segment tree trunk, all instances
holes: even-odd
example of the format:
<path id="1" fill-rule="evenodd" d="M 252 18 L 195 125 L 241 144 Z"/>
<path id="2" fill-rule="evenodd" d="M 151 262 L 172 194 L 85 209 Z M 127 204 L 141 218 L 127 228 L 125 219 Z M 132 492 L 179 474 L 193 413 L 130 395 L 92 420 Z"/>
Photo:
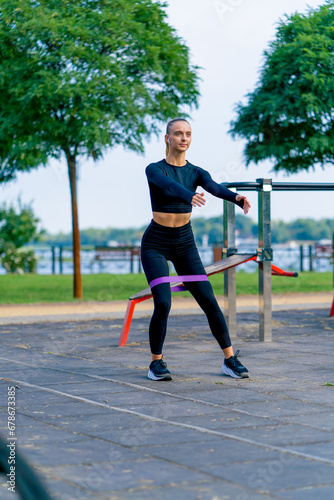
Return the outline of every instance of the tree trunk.
<path id="1" fill-rule="evenodd" d="M 68 166 L 68 170 L 70 186 L 71 197 L 72 217 L 72 229 L 73 251 L 74 275 L 73 289 L 74 297 L 80 299 L 83 297 L 81 273 L 80 260 L 80 236 L 78 219 L 77 196 L 76 162 L 76 158 L 75 155 L 71 155 L 69 151 L 65 151 Z"/>

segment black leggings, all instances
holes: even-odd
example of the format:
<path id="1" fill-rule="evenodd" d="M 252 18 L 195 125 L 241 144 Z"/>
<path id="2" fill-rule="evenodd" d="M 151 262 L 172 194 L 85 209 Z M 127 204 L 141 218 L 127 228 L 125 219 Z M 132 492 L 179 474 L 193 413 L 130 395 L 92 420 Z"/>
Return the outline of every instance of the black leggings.
<path id="1" fill-rule="evenodd" d="M 163 226 L 152 220 L 142 237 L 141 256 L 143 268 L 149 283 L 154 279 L 170 275 L 167 260 L 172 262 L 178 275 L 201 275 L 206 274 L 196 246 L 190 222 L 183 226 L 175 228 Z M 231 343 L 225 319 L 215 297 L 209 281 L 185 282 L 186 289 L 190 291 L 206 315 L 208 320 L 211 331 L 222 349 L 230 347 Z M 152 354 L 161 354 L 167 330 L 167 322 L 171 304 L 171 291 L 169 283 L 162 283 L 152 287 L 154 303 L 154 310 L 149 329 L 149 337 Z"/>

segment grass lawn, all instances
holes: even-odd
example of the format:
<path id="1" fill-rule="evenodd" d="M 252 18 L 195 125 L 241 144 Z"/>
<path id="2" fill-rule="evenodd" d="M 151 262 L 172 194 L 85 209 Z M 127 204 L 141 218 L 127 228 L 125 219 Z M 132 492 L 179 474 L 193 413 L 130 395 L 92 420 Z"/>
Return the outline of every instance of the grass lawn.
<path id="1" fill-rule="evenodd" d="M 78 301 L 72 298 L 73 278 L 69 275 L 0 275 L 0 304 L 64 302 Z M 83 281 L 84 301 L 101 301 L 124 300 L 142 289 L 148 287 L 144 274 L 113 275 L 109 274 L 91 274 L 82 276 Z M 333 276 L 331 272 L 323 273 L 305 272 L 299 274 L 298 278 L 278 277 L 273 275 L 272 280 L 273 293 L 320 292 L 333 291 Z M 246 273 L 240 270 L 237 274 L 237 295 L 258 294 L 258 273 Z M 223 295 L 223 274 L 215 274 L 210 280 L 217 295 Z M 186 296 L 189 292 L 182 292 L 179 296 Z"/>

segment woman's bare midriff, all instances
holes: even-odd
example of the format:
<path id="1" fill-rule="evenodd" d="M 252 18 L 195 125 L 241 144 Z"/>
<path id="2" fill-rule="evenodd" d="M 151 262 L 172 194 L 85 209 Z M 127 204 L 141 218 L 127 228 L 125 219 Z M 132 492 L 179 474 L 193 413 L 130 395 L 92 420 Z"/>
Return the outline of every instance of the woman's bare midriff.
<path id="1" fill-rule="evenodd" d="M 188 223 L 190 219 L 191 215 L 191 213 L 169 213 L 153 212 L 153 220 L 157 223 L 164 226 L 171 227 L 180 227 Z"/>

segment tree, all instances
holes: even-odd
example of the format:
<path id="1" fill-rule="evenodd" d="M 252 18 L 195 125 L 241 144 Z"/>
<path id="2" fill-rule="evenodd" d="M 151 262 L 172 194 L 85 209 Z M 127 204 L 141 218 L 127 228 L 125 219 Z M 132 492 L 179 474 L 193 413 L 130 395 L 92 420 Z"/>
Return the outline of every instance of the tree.
<path id="1" fill-rule="evenodd" d="M 38 241 L 44 233 L 44 230 L 39 231 L 38 228 L 39 219 L 34 214 L 31 204 L 23 204 L 19 198 L 17 209 L 13 204 L 8 207 L 4 203 L 0 208 L 0 255 L 2 264 L 8 272 L 35 272 L 37 263 L 33 250 L 18 251 L 19 248 L 32 241 Z"/>
<path id="2" fill-rule="evenodd" d="M 82 297 L 80 266 L 80 238 L 77 205 L 77 160 L 83 156 L 99 160 L 108 148 L 121 144 L 127 149 L 144 152 L 143 141 L 158 130 L 159 123 L 184 111 L 184 105 L 197 105 L 198 93 L 196 67 L 190 65 L 188 48 L 166 21 L 165 5 L 153 0 L 70 0 L 2 0 L 0 7 L 0 181 L 12 180 L 16 172 L 47 164 L 50 158 L 66 157 L 71 193 L 74 269 L 74 297 Z"/>
<path id="3" fill-rule="evenodd" d="M 240 237 L 246 238 L 250 238 L 254 236 L 254 230 L 256 235 L 257 235 L 257 224 L 251 219 L 249 217 L 242 214 L 236 214 L 235 220 L 236 230 L 240 232 Z"/>
<path id="4" fill-rule="evenodd" d="M 8 207 L 4 203 L 0 208 L 0 247 L 7 243 L 12 243 L 17 249 L 30 242 L 38 240 L 44 231 L 39 231 L 38 228 L 39 219 L 34 214 L 31 204 L 23 204 L 19 198 L 17 210 L 13 205 Z"/>
<path id="5" fill-rule="evenodd" d="M 297 240 L 313 240 L 315 241 L 323 239 L 331 239 L 333 232 L 333 223 L 328 219 L 315 220 L 311 219 L 297 219 L 288 223 L 288 228 L 290 232 L 290 238 Z"/>
<path id="6" fill-rule="evenodd" d="M 309 170 L 319 163 L 323 168 L 326 163 L 334 164 L 334 7 L 334 2 L 327 0 L 326 4 L 316 9 L 310 9 L 306 15 L 297 13 L 279 23 L 275 39 L 264 53 L 265 60 L 256 89 L 247 95 L 247 101 L 244 105 L 240 102 L 236 105 L 237 119 L 231 122 L 230 132 L 233 137 L 238 136 L 246 139 L 245 156 L 247 165 L 252 161 L 256 163 L 269 158 L 274 163 L 273 170 L 291 173 Z"/>
<path id="7" fill-rule="evenodd" d="M 223 242 L 224 238 L 224 231 L 223 227 L 222 216 L 210 217 L 212 218 L 197 217 L 192 220 L 192 224 L 197 241 L 201 244 L 204 234 L 209 236 L 208 244 L 219 244 Z M 257 234 L 257 226 L 253 220 L 241 214 L 236 214 L 236 228 L 239 234 L 239 236 L 244 238 L 253 236 L 254 227 Z"/>
<path id="8" fill-rule="evenodd" d="M 271 232 L 272 242 L 275 243 L 284 243 L 288 241 L 292 238 L 289 229 L 288 224 L 281 220 L 273 220 L 272 223 Z"/>

